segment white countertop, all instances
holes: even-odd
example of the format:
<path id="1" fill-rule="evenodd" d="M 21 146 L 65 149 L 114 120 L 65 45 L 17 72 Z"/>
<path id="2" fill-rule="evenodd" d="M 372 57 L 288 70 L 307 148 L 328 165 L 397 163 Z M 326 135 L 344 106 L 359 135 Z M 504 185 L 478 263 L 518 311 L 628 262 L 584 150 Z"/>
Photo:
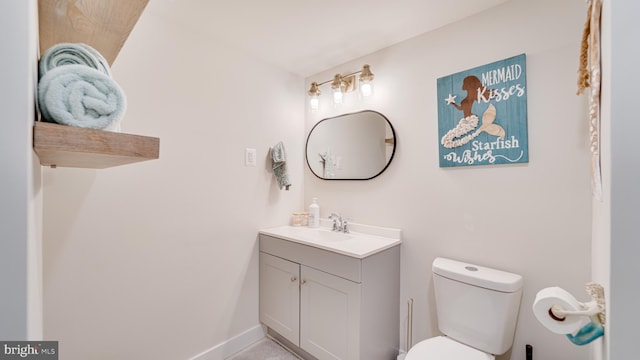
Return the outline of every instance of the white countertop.
<path id="1" fill-rule="evenodd" d="M 260 230 L 258 233 L 294 242 L 319 248 L 352 257 L 361 259 L 397 245 L 401 244 L 401 231 L 397 229 L 385 228 L 359 224 L 350 224 L 349 226 L 355 230 L 348 233 L 333 232 L 327 227 L 312 228 L 306 227 L 282 226 Z"/>

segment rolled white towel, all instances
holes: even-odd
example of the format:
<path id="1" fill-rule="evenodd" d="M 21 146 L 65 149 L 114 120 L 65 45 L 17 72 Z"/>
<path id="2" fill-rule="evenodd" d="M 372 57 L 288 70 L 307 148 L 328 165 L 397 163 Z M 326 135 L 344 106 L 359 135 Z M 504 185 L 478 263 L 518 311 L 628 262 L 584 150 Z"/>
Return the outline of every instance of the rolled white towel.
<path id="1" fill-rule="evenodd" d="M 54 45 L 44 52 L 39 61 L 39 78 L 43 77 L 47 72 L 59 66 L 74 65 L 78 64 L 85 65 L 100 71 L 111 78 L 111 72 L 110 67 L 106 59 L 94 48 L 84 43 L 59 43 Z"/>
<path id="2" fill-rule="evenodd" d="M 67 65 L 52 69 L 45 74 L 40 80 L 38 88 L 38 101 L 43 118 L 47 121 L 78 127 L 117 131 L 120 122 L 126 110 L 126 96 L 118 84 L 108 76 L 101 72 L 85 65 Z"/>

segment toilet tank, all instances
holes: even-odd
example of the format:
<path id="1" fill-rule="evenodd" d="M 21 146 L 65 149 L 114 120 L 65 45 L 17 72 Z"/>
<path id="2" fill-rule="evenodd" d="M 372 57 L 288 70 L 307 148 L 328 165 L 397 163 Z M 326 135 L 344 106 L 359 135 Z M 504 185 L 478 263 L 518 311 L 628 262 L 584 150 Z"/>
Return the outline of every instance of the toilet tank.
<path id="1" fill-rule="evenodd" d="M 441 332 L 457 341 L 491 354 L 500 355 L 506 352 L 512 346 L 521 299 L 523 279 L 520 275 L 458 261 L 436 257 L 432 265 L 438 322 L 438 326 Z"/>

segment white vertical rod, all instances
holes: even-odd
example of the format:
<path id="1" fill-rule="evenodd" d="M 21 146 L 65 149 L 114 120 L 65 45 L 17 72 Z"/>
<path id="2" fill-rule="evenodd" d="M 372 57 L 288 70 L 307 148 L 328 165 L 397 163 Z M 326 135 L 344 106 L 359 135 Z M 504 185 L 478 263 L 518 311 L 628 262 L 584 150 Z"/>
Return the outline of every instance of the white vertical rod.
<path id="1" fill-rule="evenodd" d="M 413 298 L 410 298 L 408 302 L 408 313 L 407 328 L 406 349 L 407 353 L 409 351 L 412 345 L 412 328 L 413 306 Z"/>

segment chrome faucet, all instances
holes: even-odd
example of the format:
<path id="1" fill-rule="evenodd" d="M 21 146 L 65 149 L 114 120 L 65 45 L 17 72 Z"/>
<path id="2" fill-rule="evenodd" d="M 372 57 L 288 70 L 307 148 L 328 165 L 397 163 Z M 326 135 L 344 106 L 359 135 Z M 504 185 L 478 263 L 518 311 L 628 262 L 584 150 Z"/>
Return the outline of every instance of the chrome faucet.
<path id="1" fill-rule="evenodd" d="M 340 214 L 332 212 L 330 216 L 329 215 L 329 219 L 333 220 L 332 232 L 333 231 L 338 232 L 349 233 L 348 227 L 347 224 L 347 220 L 342 218 Z"/>
<path id="2" fill-rule="evenodd" d="M 333 224 L 332 231 L 340 231 L 340 229 L 342 226 L 342 218 L 339 214 L 332 212 L 330 216 L 329 215 L 329 219 L 333 220 Z"/>

